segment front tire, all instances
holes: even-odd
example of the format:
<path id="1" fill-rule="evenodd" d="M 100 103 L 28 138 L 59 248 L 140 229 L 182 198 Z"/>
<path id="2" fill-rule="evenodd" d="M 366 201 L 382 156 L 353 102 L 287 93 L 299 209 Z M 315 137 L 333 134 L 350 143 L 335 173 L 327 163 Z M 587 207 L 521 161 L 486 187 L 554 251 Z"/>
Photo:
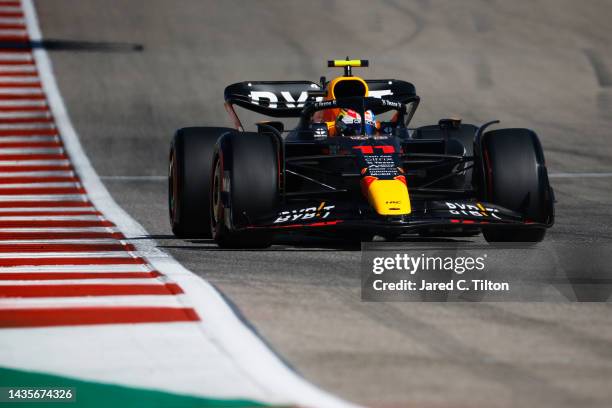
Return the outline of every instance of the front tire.
<path id="1" fill-rule="evenodd" d="M 217 144 L 213 165 L 210 200 L 210 219 L 213 238 L 221 248 L 265 248 L 271 245 L 273 236 L 270 232 L 257 230 L 255 221 L 269 215 L 275 214 L 278 208 L 279 188 L 278 145 L 272 136 L 264 134 L 242 132 L 224 136 Z"/>
<path id="2" fill-rule="evenodd" d="M 484 185 L 482 189 L 485 195 L 484 200 L 523 214 L 525 222 L 548 224 L 552 223 L 553 211 L 553 202 L 552 191 L 549 182 L 542 149 L 538 137 L 533 131 L 526 129 L 501 129 L 485 133 L 482 139 L 482 156 L 484 167 Z M 543 227 L 531 227 L 489 228 L 483 230 L 483 235 L 488 242 L 538 242 L 543 240 L 547 229 Z"/>

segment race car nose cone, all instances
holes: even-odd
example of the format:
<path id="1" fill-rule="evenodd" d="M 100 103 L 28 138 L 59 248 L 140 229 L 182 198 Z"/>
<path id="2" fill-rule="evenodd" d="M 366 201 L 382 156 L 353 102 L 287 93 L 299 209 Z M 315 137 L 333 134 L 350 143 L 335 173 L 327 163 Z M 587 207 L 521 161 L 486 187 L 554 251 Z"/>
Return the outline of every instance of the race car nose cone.
<path id="1" fill-rule="evenodd" d="M 362 184 L 363 190 L 370 204 L 379 215 L 405 215 L 411 213 L 411 205 L 407 185 L 403 182 L 397 179 L 387 180 L 380 180 L 370 176 L 367 176 L 362 179 Z"/>

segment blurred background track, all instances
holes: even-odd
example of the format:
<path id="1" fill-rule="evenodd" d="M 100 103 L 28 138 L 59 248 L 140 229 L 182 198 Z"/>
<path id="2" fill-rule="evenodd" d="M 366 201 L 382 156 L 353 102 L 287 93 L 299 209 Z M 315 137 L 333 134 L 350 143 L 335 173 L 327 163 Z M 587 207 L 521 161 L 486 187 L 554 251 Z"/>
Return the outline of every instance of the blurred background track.
<path id="1" fill-rule="evenodd" d="M 359 302 L 358 252 L 315 241 L 282 240 L 269 251 L 220 251 L 208 241 L 173 240 L 168 223 L 165 179 L 169 143 L 175 128 L 192 125 L 230 125 L 221 102 L 226 84 L 246 80 L 313 80 L 338 73 L 325 68 L 326 59 L 347 56 L 370 59 L 371 68 L 358 72 L 367 78 L 398 78 L 414 82 L 423 101 L 412 125 L 435 123 L 439 118 L 457 114 L 472 124 L 500 118 L 504 127 L 531 127 L 541 136 L 550 173 L 612 173 L 612 32 L 609 28 L 612 4 L 607 0 L 489 1 L 272 1 L 134 1 L 55 0 L 35 2 L 58 82 L 72 119 L 90 159 L 117 201 L 184 265 L 219 287 L 242 311 L 273 347 L 309 380 L 347 399 L 374 406 L 534 406 L 543 407 L 608 406 L 612 395 L 612 308 L 607 304 L 368 304 Z M 548 241 L 612 242 L 612 177 L 571 177 L 551 179 L 557 195 L 557 223 L 548 236 Z"/>

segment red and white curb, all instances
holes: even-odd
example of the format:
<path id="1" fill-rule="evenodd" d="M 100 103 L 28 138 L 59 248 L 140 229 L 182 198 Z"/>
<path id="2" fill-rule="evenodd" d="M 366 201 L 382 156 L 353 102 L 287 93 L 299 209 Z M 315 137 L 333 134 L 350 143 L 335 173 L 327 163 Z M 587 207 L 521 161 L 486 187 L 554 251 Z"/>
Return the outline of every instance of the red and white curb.
<path id="1" fill-rule="evenodd" d="M 208 283 L 187 270 L 167 254 L 159 250 L 143 228 L 114 202 L 84 154 L 57 87 L 49 59 L 44 49 L 26 47 L 30 42 L 42 39 L 32 0 L 0 1 L 0 366 L 68 376 L 91 381 L 150 388 L 205 397 L 247 399 L 272 404 L 290 404 L 316 407 L 351 406 L 309 384 L 287 367 L 236 315 L 218 292 Z M 24 43 L 23 49 L 2 49 L 2 44 Z"/>

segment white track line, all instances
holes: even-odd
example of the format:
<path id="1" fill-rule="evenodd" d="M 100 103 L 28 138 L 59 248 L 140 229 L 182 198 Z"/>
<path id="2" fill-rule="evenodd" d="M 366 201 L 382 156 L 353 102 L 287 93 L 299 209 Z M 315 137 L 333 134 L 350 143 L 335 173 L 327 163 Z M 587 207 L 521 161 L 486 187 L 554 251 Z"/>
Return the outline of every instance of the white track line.
<path id="1" fill-rule="evenodd" d="M 583 173 L 550 173 L 548 178 L 601 178 L 612 177 L 612 172 L 592 172 L 590 173 L 587 172 Z"/>
<path id="2" fill-rule="evenodd" d="M 18 24 L 22 25 L 25 24 L 25 19 L 21 18 L 5 17 L 0 17 L 0 24 Z"/>
<path id="3" fill-rule="evenodd" d="M 19 259 L 42 259 L 65 258 L 75 259 L 96 258 L 125 258 L 127 259 L 136 257 L 132 253 L 122 250 L 116 251 L 76 252 L 47 252 L 25 253 L 0 253 L 0 259 L 8 259 L 12 258 Z"/>
<path id="4" fill-rule="evenodd" d="M 190 302 L 185 295 L 176 295 L 172 296 L 164 295 L 139 295 L 137 296 L 96 296 L 81 298 L 76 297 L 32 298 L 20 298 L 17 306 L 14 298 L 0 298 L 0 309 L 43 308 L 48 309 L 68 307 L 128 306 L 151 307 L 183 307 Z"/>
<path id="5" fill-rule="evenodd" d="M 42 123 L 28 123 L 6 124 L 0 124 L 0 130 L 29 130 L 27 131 L 42 129 L 46 130 L 55 128 L 55 123 L 40 122 Z"/>
<path id="6" fill-rule="evenodd" d="M 23 111 L 0 112 L 0 119 L 28 118 L 37 119 L 41 118 L 42 119 L 50 118 L 50 111 L 46 110 L 38 111 L 28 111 L 27 110 Z"/>
<path id="7" fill-rule="evenodd" d="M 46 195 L 0 195 L 0 202 L 11 201 L 87 201 L 88 196 L 83 194 L 68 194 Z"/>
<path id="8" fill-rule="evenodd" d="M 35 188 L 79 188 L 81 183 L 75 182 L 36 182 L 34 183 L 12 183 L 0 184 L 0 189 L 12 189 Z"/>
<path id="9" fill-rule="evenodd" d="M 0 137 L 0 147 L 2 143 L 27 142 L 25 143 L 36 142 L 55 142 L 61 140 L 57 136 L 53 135 L 45 135 L 41 136 L 6 136 Z"/>
<path id="10" fill-rule="evenodd" d="M 0 11 L 3 12 L 8 12 L 19 13 L 22 11 L 21 7 L 17 6 L 0 6 Z"/>
<path id="11" fill-rule="evenodd" d="M 41 80 L 36 76 L 3 76 L 1 77 L 0 78 L 0 83 L 37 83 Z"/>
<path id="12" fill-rule="evenodd" d="M 115 239 L 111 238 L 103 239 L 64 239 L 58 238 L 56 239 L 28 239 L 20 240 L 16 239 L 10 240 L 4 240 L 0 241 L 0 245 L 15 244 L 79 244 L 114 244 L 125 243 L 125 241 Z"/>
<path id="13" fill-rule="evenodd" d="M 0 273 L 26 273 L 30 272 L 35 273 L 53 273 L 76 272 L 101 273 L 112 272 L 150 272 L 153 270 L 149 265 L 143 264 L 132 264 L 128 265 L 116 264 L 110 264 L 108 265 L 49 265 L 27 266 L 0 267 Z"/>
<path id="14" fill-rule="evenodd" d="M 12 286 L 16 285 L 23 286 L 29 286 L 52 285 L 56 286 L 69 285 L 97 285 L 101 284 L 108 285 L 137 285 L 162 286 L 166 284 L 162 279 L 154 278 L 118 278 L 96 279 L 75 279 L 53 280 L 19 280 L 17 274 L 14 280 L 0 280 L 0 286 Z"/>
<path id="15" fill-rule="evenodd" d="M 0 64 L 2 64 L 2 61 L 10 60 L 21 61 L 32 61 L 33 59 L 32 55 L 30 53 L 26 52 L 0 52 Z M 2 18 L 0 18 L 0 23 L 4 22 Z"/>
<path id="16" fill-rule="evenodd" d="M 31 87 L 1 87 L 0 90 L 0 94 L 23 95 L 38 95 L 43 93 L 41 92 L 43 92 L 41 88 Z"/>
<path id="17" fill-rule="evenodd" d="M 7 221 L 30 220 L 34 220 L 38 221 L 47 220 L 68 220 L 93 221 L 104 220 L 104 218 L 98 215 L 92 214 L 94 215 L 45 215 L 37 216 L 39 215 L 25 216 L 12 216 L 14 215 L 7 216 L 3 215 L 0 211 L 0 221 Z"/>
<path id="18" fill-rule="evenodd" d="M 15 36 L 16 37 L 24 37 L 28 34 L 26 30 L 14 29 L 0 29 L 0 38 L 7 36 L 11 37 Z"/>
<path id="19" fill-rule="evenodd" d="M 37 68 L 33 65 L 3 65 L 0 61 L 0 72 L 22 73 L 27 72 L 35 72 Z"/>
<path id="20" fill-rule="evenodd" d="M 0 166 L 35 166 L 33 165 L 40 166 L 67 166 L 71 164 L 68 159 L 58 159 L 56 160 L 0 160 Z"/>
<path id="21" fill-rule="evenodd" d="M 72 212 L 76 211 L 86 213 L 90 213 L 94 214 L 97 210 L 93 207 L 87 206 L 89 207 L 16 207 L 0 208 L 0 216 L 6 213 L 11 212 L 20 212 L 24 213 L 35 212 L 40 212 L 42 211 L 52 213 L 59 213 L 68 211 Z"/>
<path id="22" fill-rule="evenodd" d="M 42 211 L 52 213 L 60 213 L 68 211 L 72 212 L 76 211 L 86 213 L 90 213 L 94 214 L 97 210 L 93 207 L 9 207 L 7 208 L 0 208 L 0 216 L 9 212 L 20 212 L 25 213 L 36 212 L 40 212 Z"/>
<path id="23" fill-rule="evenodd" d="M 60 147 L 54 148 L 49 148 L 45 147 L 41 148 L 3 148 L 0 144 L 0 154 L 16 154 L 27 155 L 50 154 L 59 154 L 64 153 L 64 149 Z"/>
<path id="24" fill-rule="evenodd" d="M 74 177 L 75 173 L 70 170 L 63 171 L 61 170 L 56 171 L 33 171 L 0 173 L 0 180 L 4 180 L 8 181 L 12 178 L 27 177 Z"/>
<path id="25" fill-rule="evenodd" d="M 42 99 L 23 99 L 21 100 L 0 100 L 0 106 L 7 107 L 29 107 L 33 106 L 40 107 L 46 107 L 47 105 L 46 100 Z M 4 67 L 0 66 L 0 72 L 17 71 L 16 69 L 10 71 L 8 66 Z M 25 69 L 21 69 L 18 71 L 30 71 Z"/>

